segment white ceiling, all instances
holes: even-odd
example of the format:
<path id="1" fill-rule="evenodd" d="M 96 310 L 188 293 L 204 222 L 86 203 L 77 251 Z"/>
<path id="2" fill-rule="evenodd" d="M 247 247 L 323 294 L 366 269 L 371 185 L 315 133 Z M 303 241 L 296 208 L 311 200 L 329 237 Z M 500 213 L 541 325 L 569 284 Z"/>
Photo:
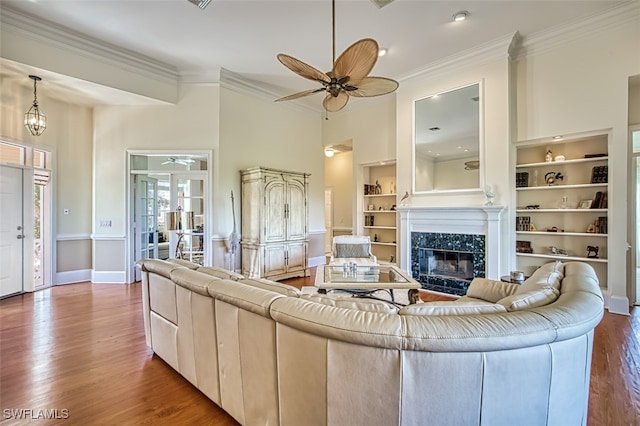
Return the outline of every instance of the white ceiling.
<path id="1" fill-rule="evenodd" d="M 297 76 L 278 62 L 276 54 L 287 53 L 325 72 L 331 68 L 331 0 L 213 0 L 204 11 L 186 0 L 26 0 L 12 1 L 0 0 L 0 8 L 10 8 L 70 29 L 134 53 L 154 59 L 171 66 L 182 79 L 191 76 L 218 75 L 222 67 L 278 96 L 316 87 L 314 83 Z M 526 40 L 529 36 L 574 23 L 626 2 L 613 0 L 489 1 L 444 1 L 396 0 L 383 8 L 376 7 L 371 0 L 336 0 L 336 56 L 358 39 L 372 37 L 389 53 L 380 59 L 371 74 L 393 78 L 400 81 L 442 59 L 518 32 Z M 48 90 L 59 97 L 84 97 L 88 103 L 120 103 L 121 92 L 86 86 L 82 82 L 66 80 L 64 76 L 42 75 L 47 81 Z M 3 74 L 24 75 L 24 85 L 33 84 L 26 76 L 29 67 L 3 60 L 0 65 Z M 458 10 L 469 10 L 469 20 L 460 23 L 452 22 L 451 16 Z M 319 106 L 323 97 L 319 93 L 310 100 Z"/>

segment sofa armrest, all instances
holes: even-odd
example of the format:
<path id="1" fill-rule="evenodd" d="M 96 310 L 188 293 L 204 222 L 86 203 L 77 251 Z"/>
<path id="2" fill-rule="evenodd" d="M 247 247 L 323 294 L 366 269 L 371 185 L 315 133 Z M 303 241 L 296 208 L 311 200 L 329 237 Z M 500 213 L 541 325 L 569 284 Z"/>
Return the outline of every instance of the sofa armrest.
<path id="1" fill-rule="evenodd" d="M 482 278 L 474 278 L 470 284 L 468 289 L 466 295 L 473 298 L 495 303 L 504 298 L 512 295 L 520 288 L 519 284 L 510 283 Z"/>

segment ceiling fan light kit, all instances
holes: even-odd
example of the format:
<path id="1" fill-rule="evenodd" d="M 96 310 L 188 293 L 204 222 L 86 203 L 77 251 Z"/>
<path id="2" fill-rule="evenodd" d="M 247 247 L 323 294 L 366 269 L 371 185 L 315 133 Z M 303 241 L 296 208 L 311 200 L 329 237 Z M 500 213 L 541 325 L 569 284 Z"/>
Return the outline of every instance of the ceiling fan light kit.
<path id="1" fill-rule="evenodd" d="M 370 38 L 364 38 L 352 44 L 335 60 L 335 0 L 332 0 L 332 30 L 333 64 L 331 71 L 325 73 L 291 56 L 282 53 L 277 55 L 278 60 L 290 70 L 304 78 L 320 83 L 323 87 L 298 92 L 275 100 L 278 101 L 286 101 L 300 98 L 322 92 L 326 92 L 322 105 L 327 112 L 336 112 L 344 108 L 351 96 L 360 97 L 368 97 L 384 95 L 395 91 L 398 87 L 398 83 L 394 80 L 383 77 L 374 77 L 369 75 L 377 60 L 380 50 L 377 42 Z"/>

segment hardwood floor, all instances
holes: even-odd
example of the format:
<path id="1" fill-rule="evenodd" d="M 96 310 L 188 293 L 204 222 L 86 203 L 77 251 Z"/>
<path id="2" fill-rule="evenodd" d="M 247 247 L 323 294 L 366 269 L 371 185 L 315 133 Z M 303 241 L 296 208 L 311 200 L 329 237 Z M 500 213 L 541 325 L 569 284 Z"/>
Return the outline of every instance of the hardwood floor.
<path id="1" fill-rule="evenodd" d="M 0 425 L 22 425 L 39 416 L 38 425 L 65 424 L 96 425 L 237 425 L 235 421 L 156 356 L 145 345 L 142 321 L 140 285 L 113 285 L 81 283 L 57 287 L 0 300 Z M 640 308 L 635 307 L 630 317 L 607 313 L 595 332 L 588 425 L 593 426 L 609 425 L 616 426 L 640 425 Z M 313 277 L 302 279 L 291 279 L 286 281 L 294 286 L 312 285 Z M 443 300 L 448 298 L 421 292 L 423 300 Z M 47 415 L 58 419 L 43 420 Z M 22 413 L 22 419 L 15 418 Z"/>

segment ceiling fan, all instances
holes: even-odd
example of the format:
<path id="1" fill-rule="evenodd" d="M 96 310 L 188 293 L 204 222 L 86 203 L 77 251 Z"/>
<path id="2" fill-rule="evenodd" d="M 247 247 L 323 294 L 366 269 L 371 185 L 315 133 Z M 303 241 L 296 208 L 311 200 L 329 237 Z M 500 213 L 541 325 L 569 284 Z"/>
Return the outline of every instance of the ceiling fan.
<path id="1" fill-rule="evenodd" d="M 183 159 L 185 158 L 168 157 L 167 160 L 160 164 L 163 164 L 161 165 L 170 164 L 175 164 L 188 165 L 192 164 L 196 161 L 194 160 L 189 158 Z"/>
<path id="2" fill-rule="evenodd" d="M 342 109 L 347 103 L 350 96 L 363 97 L 379 96 L 393 92 L 398 88 L 398 82 L 389 78 L 368 76 L 377 61 L 379 48 L 377 42 L 370 38 L 361 39 L 350 46 L 335 60 L 335 0 L 332 0 L 332 15 L 333 65 L 331 71 L 325 73 L 291 56 L 282 53 L 277 55 L 278 60 L 285 66 L 295 73 L 307 79 L 320 83 L 322 87 L 298 92 L 275 100 L 284 101 L 296 99 L 322 92 L 327 92 L 323 102 L 324 109 L 329 112 L 336 112 Z"/>

